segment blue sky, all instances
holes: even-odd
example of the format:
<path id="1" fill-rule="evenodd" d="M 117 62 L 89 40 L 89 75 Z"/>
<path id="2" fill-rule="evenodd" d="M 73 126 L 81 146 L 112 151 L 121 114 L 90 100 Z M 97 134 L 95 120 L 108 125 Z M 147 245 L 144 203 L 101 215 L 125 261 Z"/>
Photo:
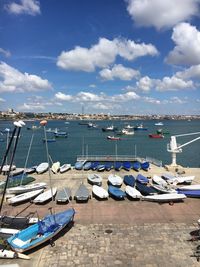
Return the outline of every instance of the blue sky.
<path id="1" fill-rule="evenodd" d="M 81 113 L 83 105 L 85 113 L 124 114 L 196 114 L 200 115 L 200 28 L 200 0 L 170 0 L 166 1 L 154 0 L 50 0 L 1 0 L 0 5 L 0 110 L 6 110 L 12 108 L 17 111 L 32 112 L 56 112 Z"/>

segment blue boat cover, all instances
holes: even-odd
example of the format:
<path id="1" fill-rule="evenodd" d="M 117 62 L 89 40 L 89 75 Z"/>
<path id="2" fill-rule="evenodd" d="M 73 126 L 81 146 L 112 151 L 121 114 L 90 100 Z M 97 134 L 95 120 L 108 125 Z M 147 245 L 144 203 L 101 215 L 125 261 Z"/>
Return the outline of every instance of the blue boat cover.
<path id="1" fill-rule="evenodd" d="M 138 174 L 136 178 L 137 181 L 143 184 L 147 184 L 149 182 L 148 178 L 142 175 L 143 174 Z"/>
<path id="2" fill-rule="evenodd" d="M 135 183 L 135 179 L 133 175 L 125 175 L 124 178 L 124 183 L 127 185 L 134 187 Z"/>

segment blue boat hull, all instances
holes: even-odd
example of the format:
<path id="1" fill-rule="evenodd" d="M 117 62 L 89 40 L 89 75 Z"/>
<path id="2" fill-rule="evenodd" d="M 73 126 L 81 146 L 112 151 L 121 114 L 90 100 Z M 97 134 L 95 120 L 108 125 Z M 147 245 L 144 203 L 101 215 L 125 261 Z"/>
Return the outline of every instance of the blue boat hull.
<path id="1" fill-rule="evenodd" d="M 200 190 L 183 190 L 177 189 L 178 194 L 183 194 L 187 196 L 187 197 L 196 198 L 200 198 Z"/>
<path id="2" fill-rule="evenodd" d="M 125 192 L 118 188 L 114 186 L 110 185 L 108 187 L 108 193 L 113 197 L 116 199 L 117 199 L 121 200 L 125 198 L 126 196 Z"/>

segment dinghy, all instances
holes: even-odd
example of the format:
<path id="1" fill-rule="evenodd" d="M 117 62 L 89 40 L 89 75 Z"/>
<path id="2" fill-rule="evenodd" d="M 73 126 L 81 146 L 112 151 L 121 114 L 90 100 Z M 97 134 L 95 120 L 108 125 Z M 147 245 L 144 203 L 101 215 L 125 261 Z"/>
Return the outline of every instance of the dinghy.
<path id="1" fill-rule="evenodd" d="M 149 181 L 147 177 L 142 175 L 143 174 L 138 174 L 136 178 L 136 181 L 142 184 L 147 184 Z"/>
<path id="2" fill-rule="evenodd" d="M 10 176 L 16 176 L 22 174 L 24 172 L 24 168 L 16 168 L 16 169 L 10 172 Z"/>
<path id="3" fill-rule="evenodd" d="M 114 167 L 114 168 L 116 171 L 120 171 L 120 169 L 121 169 L 123 165 L 122 162 L 115 162 Z"/>
<path id="4" fill-rule="evenodd" d="M 121 200 L 125 198 L 126 196 L 125 192 L 120 189 L 117 187 L 110 185 L 108 187 L 108 191 L 111 196 L 117 199 L 120 199 Z"/>
<path id="5" fill-rule="evenodd" d="M 124 163 L 123 161 L 123 169 L 127 170 L 128 172 L 131 168 L 131 163 L 129 161 L 125 161 Z"/>
<path id="6" fill-rule="evenodd" d="M 89 174 L 88 177 L 88 182 L 93 185 L 97 185 L 101 186 L 102 182 L 102 177 L 98 174 Z"/>
<path id="7" fill-rule="evenodd" d="M 0 250 L 0 258 L 7 259 L 18 259 L 16 258 L 30 260 L 30 257 L 27 255 L 17 252 L 11 251 L 13 250 L 9 250 L 2 248 Z M 3 266 L 2 264 L 1 266 Z"/>
<path id="8" fill-rule="evenodd" d="M 183 194 L 169 193 L 171 194 L 166 194 L 154 195 L 150 195 L 142 197 L 142 200 L 152 201 L 155 202 L 178 202 L 183 200 L 187 197 L 185 196 L 187 195 Z"/>
<path id="9" fill-rule="evenodd" d="M 142 195 L 148 195 L 157 194 L 157 190 L 152 187 L 153 186 L 148 186 L 144 184 L 137 182 L 136 184 L 136 188 L 140 191 Z"/>
<path id="10" fill-rule="evenodd" d="M 133 187 L 134 187 L 135 183 L 135 181 L 136 181 L 134 176 L 132 175 L 125 175 L 124 178 L 124 182 L 125 184 L 130 186 Z"/>
<path id="11" fill-rule="evenodd" d="M 157 175 L 153 175 L 152 180 L 152 181 L 158 185 L 167 186 L 168 184 L 164 179 Z"/>
<path id="12" fill-rule="evenodd" d="M 200 190 L 185 190 L 177 189 L 177 193 L 180 194 L 184 194 L 188 197 L 195 198 L 200 198 Z"/>
<path id="13" fill-rule="evenodd" d="M 150 166 L 149 162 L 143 162 L 142 164 L 141 162 L 141 167 L 144 171 L 148 171 L 148 170 Z"/>
<path id="14" fill-rule="evenodd" d="M 70 188 L 66 187 L 65 188 L 58 190 L 57 195 L 56 193 L 56 198 L 55 198 L 58 203 L 62 203 L 65 202 L 70 201 L 71 197 L 72 199 L 71 192 Z"/>
<path id="15" fill-rule="evenodd" d="M 48 190 L 44 192 L 38 196 L 32 201 L 35 203 L 43 203 L 51 199 L 52 197 L 52 193 L 54 197 L 57 191 L 57 188 L 55 187 L 53 188 Z"/>
<path id="16" fill-rule="evenodd" d="M 1 228 L 0 227 L 1 231 L 3 228 L 1 227 L 6 227 L 3 229 L 9 229 L 9 231 L 3 231 L 6 233 L 11 231 L 15 229 L 20 230 L 26 228 L 32 224 L 39 222 L 37 217 L 25 217 L 7 216 L 0 216 L 0 220 Z"/>
<path id="17" fill-rule="evenodd" d="M 121 186 L 123 182 L 122 178 L 119 176 L 114 174 L 110 174 L 108 177 L 108 181 L 111 185 L 116 186 Z"/>
<path id="18" fill-rule="evenodd" d="M 178 187 L 179 190 L 200 190 L 200 184 L 192 184 L 194 185 L 190 185 Z"/>
<path id="19" fill-rule="evenodd" d="M 105 166 L 106 171 L 110 171 L 113 167 L 113 163 L 111 162 L 107 162 L 106 161 Z"/>
<path id="20" fill-rule="evenodd" d="M 177 193 L 175 189 L 171 188 L 169 185 L 165 185 L 159 184 L 161 185 L 156 184 L 152 184 L 152 187 L 156 189 L 159 193 Z"/>
<path id="21" fill-rule="evenodd" d="M 60 166 L 60 162 L 58 161 L 54 163 L 53 162 L 51 169 L 51 170 L 55 175 L 58 171 L 59 173 Z"/>
<path id="22" fill-rule="evenodd" d="M 30 200 L 34 198 L 40 194 L 45 190 L 43 189 L 39 189 L 37 190 L 36 190 L 24 193 L 25 194 L 22 194 L 12 197 L 7 200 L 9 204 L 16 204 L 22 202 L 26 202 L 24 201 Z"/>
<path id="23" fill-rule="evenodd" d="M 92 170 L 96 170 L 99 164 L 99 162 L 95 161 L 96 162 L 92 162 L 91 167 Z"/>
<path id="24" fill-rule="evenodd" d="M 141 167 L 141 165 L 139 161 L 135 161 L 132 163 L 132 167 L 135 171 L 139 171 Z"/>
<path id="25" fill-rule="evenodd" d="M 178 176 L 174 175 L 171 173 L 165 173 L 163 175 L 162 173 L 162 177 L 169 183 L 178 184 L 186 183 L 184 184 L 191 184 L 195 177 L 196 176 Z"/>
<path id="26" fill-rule="evenodd" d="M 35 172 L 37 167 L 38 166 L 32 166 L 34 167 L 26 168 L 24 169 L 24 173 L 27 174 L 31 174 Z"/>
<path id="27" fill-rule="evenodd" d="M 77 161 L 75 164 L 75 169 L 77 170 L 81 170 L 82 169 L 85 162 L 86 161 Z"/>
<path id="28" fill-rule="evenodd" d="M 91 162 L 86 162 L 83 167 L 83 170 L 89 170 L 91 168 L 92 164 Z"/>
<path id="29" fill-rule="evenodd" d="M 125 191 L 128 196 L 134 199 L 140 199 L 142 196 L 140 192 L 135 188 L 131 186 L 127 185 L 125 188 Z"/>
<path id="30" fill-rule="evenodd" d="M 89 191 L 87 187 L 82 183 L 77 190 L 74 196 L 74 199 L 79 202 L 84 202 L 89 201 L 87 200 L 91 197 Z"/>
<path id="31" fill-rule="evenodd" d="M 8 184 L 7 183 L 7 188 L 14 187 L 22 185 L 25 185 L 30 183 L 36 180 L 34 179 L 36 178 L 30 177 L 32 176 L 27 176 L 25 175 L 22 181 L 22 177 L 21 176 L 18 178 L 9 177 Z M 5 181 L 3 181 L 0 185 L 0 189 L 4 188 L 5 184 Z"/>
<path id="32" fill-rule="evenodd" d="M 44 163 L 39 164 L 36 169 L 36 172 L 39 174 L 41 174 L 47 171 L 49 167 L 49 164 L 46 162 L 42 162 Z"/>
<path id="33" fill-rule="evenodd" d="M 7 193 L 10 194 L 20 194 L 31 191 L 41 189 L 46 187 L 46 183 L 42 182 L 40 183 L 31 184 L 27 185 L 23 185 L 15 187 L 12 187 L 6 190 Z"/>
<path id="34" fill-rule="evenodd" d="M 60 168 L 60 173 L 63 173 L 71 169 L 71 164 L 63 164 Z"/>
<path id="35" fill-rule="evenodd" d="M 104 164 L 100 164 L 98 165 L 96 170 L 100 172 L 105 170 L 105 165 Z"/>
<path id="36" fill-rule="evenodd" d="M 93 185 L 92 191 L 95 196 L 101 199 L 107 199 L 109 196 L 108 192 L 103 188 L 99 186 L 95 185 Z"/>
<path id="37" fill-rule="evenodd" d="M 73 220 L 75 213 L 74 209 L 69 209 L 67 210 L 59 213 L 46 216 L 44 219 L 33 225 L 21 231 L 15 235 L 7 239 L 7 241 L 11 247 L 14 251 L 23 253 L 24 252 L 32 249 L 44 243 L 49 240 L 50 240 L 60 232 L 65 227 Z"/>

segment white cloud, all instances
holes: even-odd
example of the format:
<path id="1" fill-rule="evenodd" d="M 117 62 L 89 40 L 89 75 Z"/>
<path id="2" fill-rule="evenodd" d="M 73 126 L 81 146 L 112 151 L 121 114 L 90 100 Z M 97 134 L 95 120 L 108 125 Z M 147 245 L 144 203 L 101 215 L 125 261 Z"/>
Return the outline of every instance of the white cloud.
<path id="1" fill-rule="evenodd" d="M 123 58 L 127 60 L 133 60 L 139 57 L 149 55 L 154 56 L 158 54 L 157 48 L 151 44 L 138 44 L 133 41 L 115 38 L 115 39 L 111 41 L 105 38 L 100 38 L 98 43 L 94 45 L 90 48 L 85 48 L 78 46 L 74 49 L 69 51 L 63 51 L 60 55 L 57 60 L 57 66 L 63 69 L 68 70 L 91 72 L 95 71 L 96 68 L 105 68 L 114 62 L 117 56 L 121 56 Z"/>
<path id="2" fill-rule="evenodd" d="M 169 103 L 174 104 L 174 103 L 177 104 L 184 104 L 188 102 L 185 100 L 179 99 L 181 98 L 174 96 L 176 97 L 171 97 L 169 101 Z"/>
<path id="3" fill-rule="evenodd" d="M 125 102 L 139 99 L 141 97 L 134 92 L 128 92 L 124 94 L 122 94 L 114 95 L 110 97 L 111 100 L 115 102 Z"/>
<path id="4" fill-rule="evenodd" d="M 96 88 L 96 85 L 94 84 L 90 84 L 89 87 L 92 88 Z"/>
<path id="5" fill-rule="evenodd" d="M 190 20 L 192 16 L 198 15 L 199 10 L 198 9 L 199 0 L 169 0 L 165 1 L 159 0 L 127 0 L 128 4 L 127 9 L 130 15 L 135 22 L 139 26 L 143 26 L 148 27 L 153 26 L 157 29 L 166 28 L 170 28 L 179 23 L 185 21 Z"/>
<path id="6" fill-rule="evenodd" d="M 174 75 L 177 77 L 184 79 L 196 78 L 200 78 L 200 63 L 199 65 L 195 65 L 190 67 L 191 68 L 186 69 L 183 71 L 178 72 Z"/>
<path id="7" fill-rule="evenodd" d="M 63 101 L 71 101 L 72 100 L 72 96 L 71 95 L 67 95 L 61 92 L 59 92 L 55 94 L 55 98 L 60 100 Z"/>
<path id="8" fill-rule="evenodd" d="M 40 103 L 36 104 L 38 103 L 24 103 L 23 105 L 18 107 L 18 110 L 27 111 L 34 111 L 41 110 L 45 110 L 45 106 Z"/>
<path id="9" fill-rule="evenodd" d="M 175 43 L 176 45 L 172 51 L 171 50 L 169 54 L 165 60 L 168 64 L 173 64 L 195 65 L 200 64 L 200 33 L 195 26 L 193 26 L 188 23 L 181 23 L 176 26 L 175 26 L 173 30 L 172 39 Z"/>
<path id="10" fill-rule="evenodd" d="M 1 54 L 6 57 L 10 57 L 11 55 L 10 51 L 6 50 L 2 48 L 0 48 L 0 54 Z"/>
<path id="11" fill-rule="evenodd" d="M 144 97 L 143 100 L 148 103 L 157 104 L 161 104 L 161 101 L 157 99 L 150 97 Z"/>
<path id="12" fill-rule="evenodd" d="M 122 107 L 119 105 L 107 102 L 101 103 L 103 102 L 97 102 L 99 103 L 94 103 L 96 104 L 92 105 L 92 108 L 102 110 L 112 110 L 118 108 L 118 109 Z"/>
<path id="13" fill-rule="evenodd" d="M 39 76 L 26 73 L 22 73 L 16 69 L 10 66 L 4 62 L 0 62 L 0 93 L 3 92 L 22 92 L 41 91 L 53 88 L 52 87 L 48 80 L 40 78 Z"/>
<path id="14" fill-rule="evenodd" d="M 1 98 L 0 97 L 0 102 L 6 102 L 5 99 Z"/>
<path id="15" fill-rule="evenodd" d="M 34 16 L 39 14 L 41 13 L 40 8 L 40 2 L 36 0 L 22 0 L 18 1 L 20 2 L 19 4 L 15 2 L 11 3 L 6 6 L 6 8 L 8 11 L 10 13 L 18 15 L 22 14 L 26 14 Z"/>
<path id="16" fill-rule="evenodd" d="M 145 76 L 143 77 L 137 82 L 136 83 L 137 89 L 138 89 L 144 92 L 148 92 L 153 88 L 154 84 L 154 80 L 148 77 L 149 76 Z"/>
<path id="17" fill-rule="evenodd" d="M 131 68 L 127 68 L 120 64 L 116 65 L 114 65 L 112 69 L 107 68 L 100 71 L 99 73 L 102 79 L 103 78 L 105 80 L 114 80 L 116 78 L 123 80 L 128 80 L 128 81 L 133 79 L 134 78 L 138 78 L 140 74 L 140 72 Z"/>
<path id="18" fill-rule="evenodd" d="M 92 102 L 102 101 L 104 99 L 104 95 L 100 95 L 102 94 L 98 95 L 93 93 L 87 92 L 79 92 L 76 97 L 76 101 Z"/>
<path id="19" fill-rule="evenodd" d="M 193 89 L 194 87 L 193 81 L 185 81 L 177 77 L 173 76 L 171 77 L 165 77 L 161 80 L 157 80 L 156 83 L 156 90 L 161 91 L 173 91 L 185 89 Z"/>

